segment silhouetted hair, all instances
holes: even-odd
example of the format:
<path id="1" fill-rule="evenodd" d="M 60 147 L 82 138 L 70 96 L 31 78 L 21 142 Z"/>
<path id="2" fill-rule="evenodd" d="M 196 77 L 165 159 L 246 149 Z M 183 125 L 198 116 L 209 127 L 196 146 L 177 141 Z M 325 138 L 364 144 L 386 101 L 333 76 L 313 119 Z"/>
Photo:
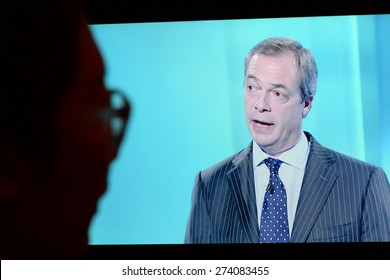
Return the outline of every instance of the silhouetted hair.
<path id="1" fill-rule="evenodd" d="M 2 68 L 0 84 L 0 116 L 1 128 L 0 137 L 7 133 L 11 134 L 20 142 L 27 152 L 34 152 L 44 145 L 46 126 L 51 116 L 56 109 L 71 81 L 73 70 L 77 67 L 75 54 L 76 42 L 80 28 L 80 16 L 76 7 L 72 1 L 64 0 L 10 0 L 0 3 L 0 38 L 1 42 L 0 53 L 0 61 Z"/>

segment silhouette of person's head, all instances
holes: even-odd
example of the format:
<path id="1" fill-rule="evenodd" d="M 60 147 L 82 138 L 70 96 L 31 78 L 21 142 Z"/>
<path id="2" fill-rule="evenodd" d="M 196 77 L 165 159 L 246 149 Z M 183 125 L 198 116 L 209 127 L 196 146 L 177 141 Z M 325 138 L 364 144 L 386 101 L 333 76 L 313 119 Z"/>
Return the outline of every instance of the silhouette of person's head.
<path id="1" fill-rule="evenodd" d="M 89 31 L 86 18 L 76 4 L 68 0 L 14 0 L 1 3 L 0 50 L 2 69 L 0 88 L 0 217 L 1 222 L 0 239 L 0 258 L 17 259 L 85 258 L 88 246 L 88 229 L 99 199 L 106 190 L 106 181 L 109 164 L 115 158 L 122 130 L 114 132 L 109 124 L 115 116 L 126 123 L 129 109 L 128 104 L 122 97 L 123 107 L 121 112 L 111 109 L 110 98 L 115 94 L 104 86 L 104 65 L 98 50 Z"/>

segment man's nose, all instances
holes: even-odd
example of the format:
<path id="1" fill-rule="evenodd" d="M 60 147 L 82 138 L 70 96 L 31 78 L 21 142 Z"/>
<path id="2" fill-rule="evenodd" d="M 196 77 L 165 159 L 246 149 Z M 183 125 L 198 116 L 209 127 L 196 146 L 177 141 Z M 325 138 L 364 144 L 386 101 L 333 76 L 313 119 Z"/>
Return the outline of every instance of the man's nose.
<path id="1" fill-rule="evenodd" d="M 270 103 L 269 101 L 269 97 L 267 93 L 260 93 L 256 98 L 253 105 L 254 109 L 260 112 L 270 111 L 271 109 Z"/>

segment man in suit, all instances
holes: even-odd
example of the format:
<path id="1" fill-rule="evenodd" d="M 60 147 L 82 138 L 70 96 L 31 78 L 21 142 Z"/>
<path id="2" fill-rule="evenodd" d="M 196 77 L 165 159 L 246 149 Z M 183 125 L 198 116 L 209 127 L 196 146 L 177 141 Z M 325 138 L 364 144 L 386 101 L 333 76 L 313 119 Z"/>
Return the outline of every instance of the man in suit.
<path id="1" fill-rule="evenodd" d="M 303 47 L 299 42 L 286 38 L 269 38 L 256 45 L 248 54 L 245 60 L 244 104 L 247 125 L 253 140 L 247 148 L 211 167 L 198 173 L 193 192 L 192 205 L 185 238 L 185 243 L 238 243 L 311 242 L 345 242 L 390 241 L 390 187 L 388 179 L 382 169 L 334 151 L 321 145 L 310 133 L 302 131 L 302 122 L 311 109 L 317 85 L 317 67 L 311 52 Z M 277 169 L 269 167 L 269 161 L 278 162 Z M 273 210 L 276 214 L 266 213 Z M 282 202 L 282 197 L 286 197 L 286 201 Z"/>

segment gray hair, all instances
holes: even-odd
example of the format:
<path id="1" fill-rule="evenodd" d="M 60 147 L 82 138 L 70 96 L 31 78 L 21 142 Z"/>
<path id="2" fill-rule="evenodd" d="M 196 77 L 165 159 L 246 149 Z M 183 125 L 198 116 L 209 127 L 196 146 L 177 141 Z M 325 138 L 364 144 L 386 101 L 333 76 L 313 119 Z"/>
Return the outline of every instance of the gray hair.
<path id="1" fill-rule="evenodd" d="M 315 60 L 311 52 L 305 48 L 297 41 L 288 38 L 277 37 L 266 39 L 254 46 L 250 51 L 245 58 L 244 73 L 246 77 L 248 65 L 254 55 L 278 56 L 290 53 L 295 56 L 296 63 L 299 77 L 299 85 L 301 92 L 302 101 L 306 100 L 309 96 L 314 96 L 316 91 L 317 86 L 318 72 Z"/>

